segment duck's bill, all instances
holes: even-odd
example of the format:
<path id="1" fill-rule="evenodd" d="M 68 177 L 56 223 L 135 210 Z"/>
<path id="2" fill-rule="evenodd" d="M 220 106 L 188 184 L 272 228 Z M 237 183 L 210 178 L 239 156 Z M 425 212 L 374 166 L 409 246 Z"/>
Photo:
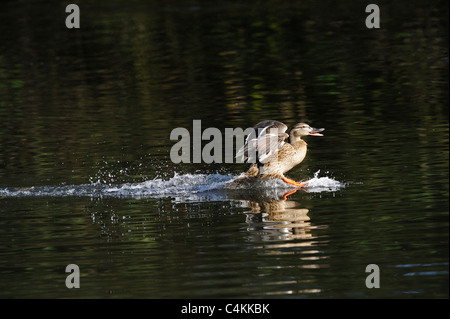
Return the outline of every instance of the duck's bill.
<path id="1" fill-rule="evenodd" d="M 311 136 L 323 136 L 323 134 L 319 133 L 325 130 L 324 128 L 312 128 L 312 131 L 308 134 Z"/>

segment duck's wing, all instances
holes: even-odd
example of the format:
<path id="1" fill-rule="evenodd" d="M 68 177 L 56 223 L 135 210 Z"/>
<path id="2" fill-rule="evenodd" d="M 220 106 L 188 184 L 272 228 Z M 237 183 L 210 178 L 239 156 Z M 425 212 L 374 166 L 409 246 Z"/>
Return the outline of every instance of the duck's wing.
<path id="1" fill-rule="evenodd" d="M 236 158 L 240 158 L 243 162 L 246 161 L 250 163 L 255 163 L 259 162 L 264 163 L 270 156 L 274 154 L 284 145 L 284 141 L 289 135 L 285 133 L 288 128 L 284 123 L 273 120 L 267 120 L 259 123 L 254 126 L 253 129 L 247 137 L 245 143 L 237 153 Z"/>

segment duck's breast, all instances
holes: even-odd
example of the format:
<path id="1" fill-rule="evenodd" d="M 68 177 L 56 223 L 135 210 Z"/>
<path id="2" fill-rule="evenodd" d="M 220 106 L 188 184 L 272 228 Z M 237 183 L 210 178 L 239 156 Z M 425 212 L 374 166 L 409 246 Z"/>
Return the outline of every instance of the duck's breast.
<path id="1" fill-rule="evenodd" d="M 305 141 L 301 141 L 300 145 L 295 145 L 295 147 L 290 144 L 286 144 L 280 151 L 279 157 L 279 161 L 282 167 L 283 174 L 290 170 L 294 167 L 301 163 L 304 159 L 306 155 L 307 151 L 307 145 Z"/>

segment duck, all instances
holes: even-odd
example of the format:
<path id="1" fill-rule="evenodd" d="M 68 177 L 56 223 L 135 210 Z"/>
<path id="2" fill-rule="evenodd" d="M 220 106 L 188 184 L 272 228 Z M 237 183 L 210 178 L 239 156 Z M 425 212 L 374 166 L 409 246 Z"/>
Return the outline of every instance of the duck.
<path id="1" fill-rule="evenodd" d="M 246 139 L 244 144 L 235 155 L 242 162 L 252 163 L 247 171 L 243 173 L 244 177 L 260 179 L 281 179 L 286 183 L 298 187 L 303 187 L 307 186 L 308 181 L 300 182 L 295 181 L 285 176 L 284 174 L 299 164 L 305 159 L 307 151 L 307 144 L 302 138 L 308 136 L 324 136 L 321 132 L 325 130 L 324 128 L 314 128 L 305 123 L 297 123 L 287 135 L 288 126 L 280 121 L 272 120 L 264 120 L 255 125 Z M 289 142 L 284 141 L 289 137 Z"/>

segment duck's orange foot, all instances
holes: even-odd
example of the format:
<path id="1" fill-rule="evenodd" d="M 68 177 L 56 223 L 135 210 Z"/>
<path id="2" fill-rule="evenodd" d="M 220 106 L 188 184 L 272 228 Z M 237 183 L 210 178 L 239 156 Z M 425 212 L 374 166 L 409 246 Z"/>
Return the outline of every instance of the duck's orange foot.
<path id="1" fill-rule="evenodd" d="M 297 192 L 298 190 L 299 189 L 295 189 L 291 191 L 284 194 L 283 197 L 284 200 L 287 200 L 287 197 Z"/>
<path id="2" fill-rule="evenodd" d="M 297 187 L 302 187 L 306 186 L 308 182 L 307 181 L 305 182 L 297 182 L 291 179 L 284 177 L 283 176 L 282 180 L 287 183 L 293 185 Z"/>

